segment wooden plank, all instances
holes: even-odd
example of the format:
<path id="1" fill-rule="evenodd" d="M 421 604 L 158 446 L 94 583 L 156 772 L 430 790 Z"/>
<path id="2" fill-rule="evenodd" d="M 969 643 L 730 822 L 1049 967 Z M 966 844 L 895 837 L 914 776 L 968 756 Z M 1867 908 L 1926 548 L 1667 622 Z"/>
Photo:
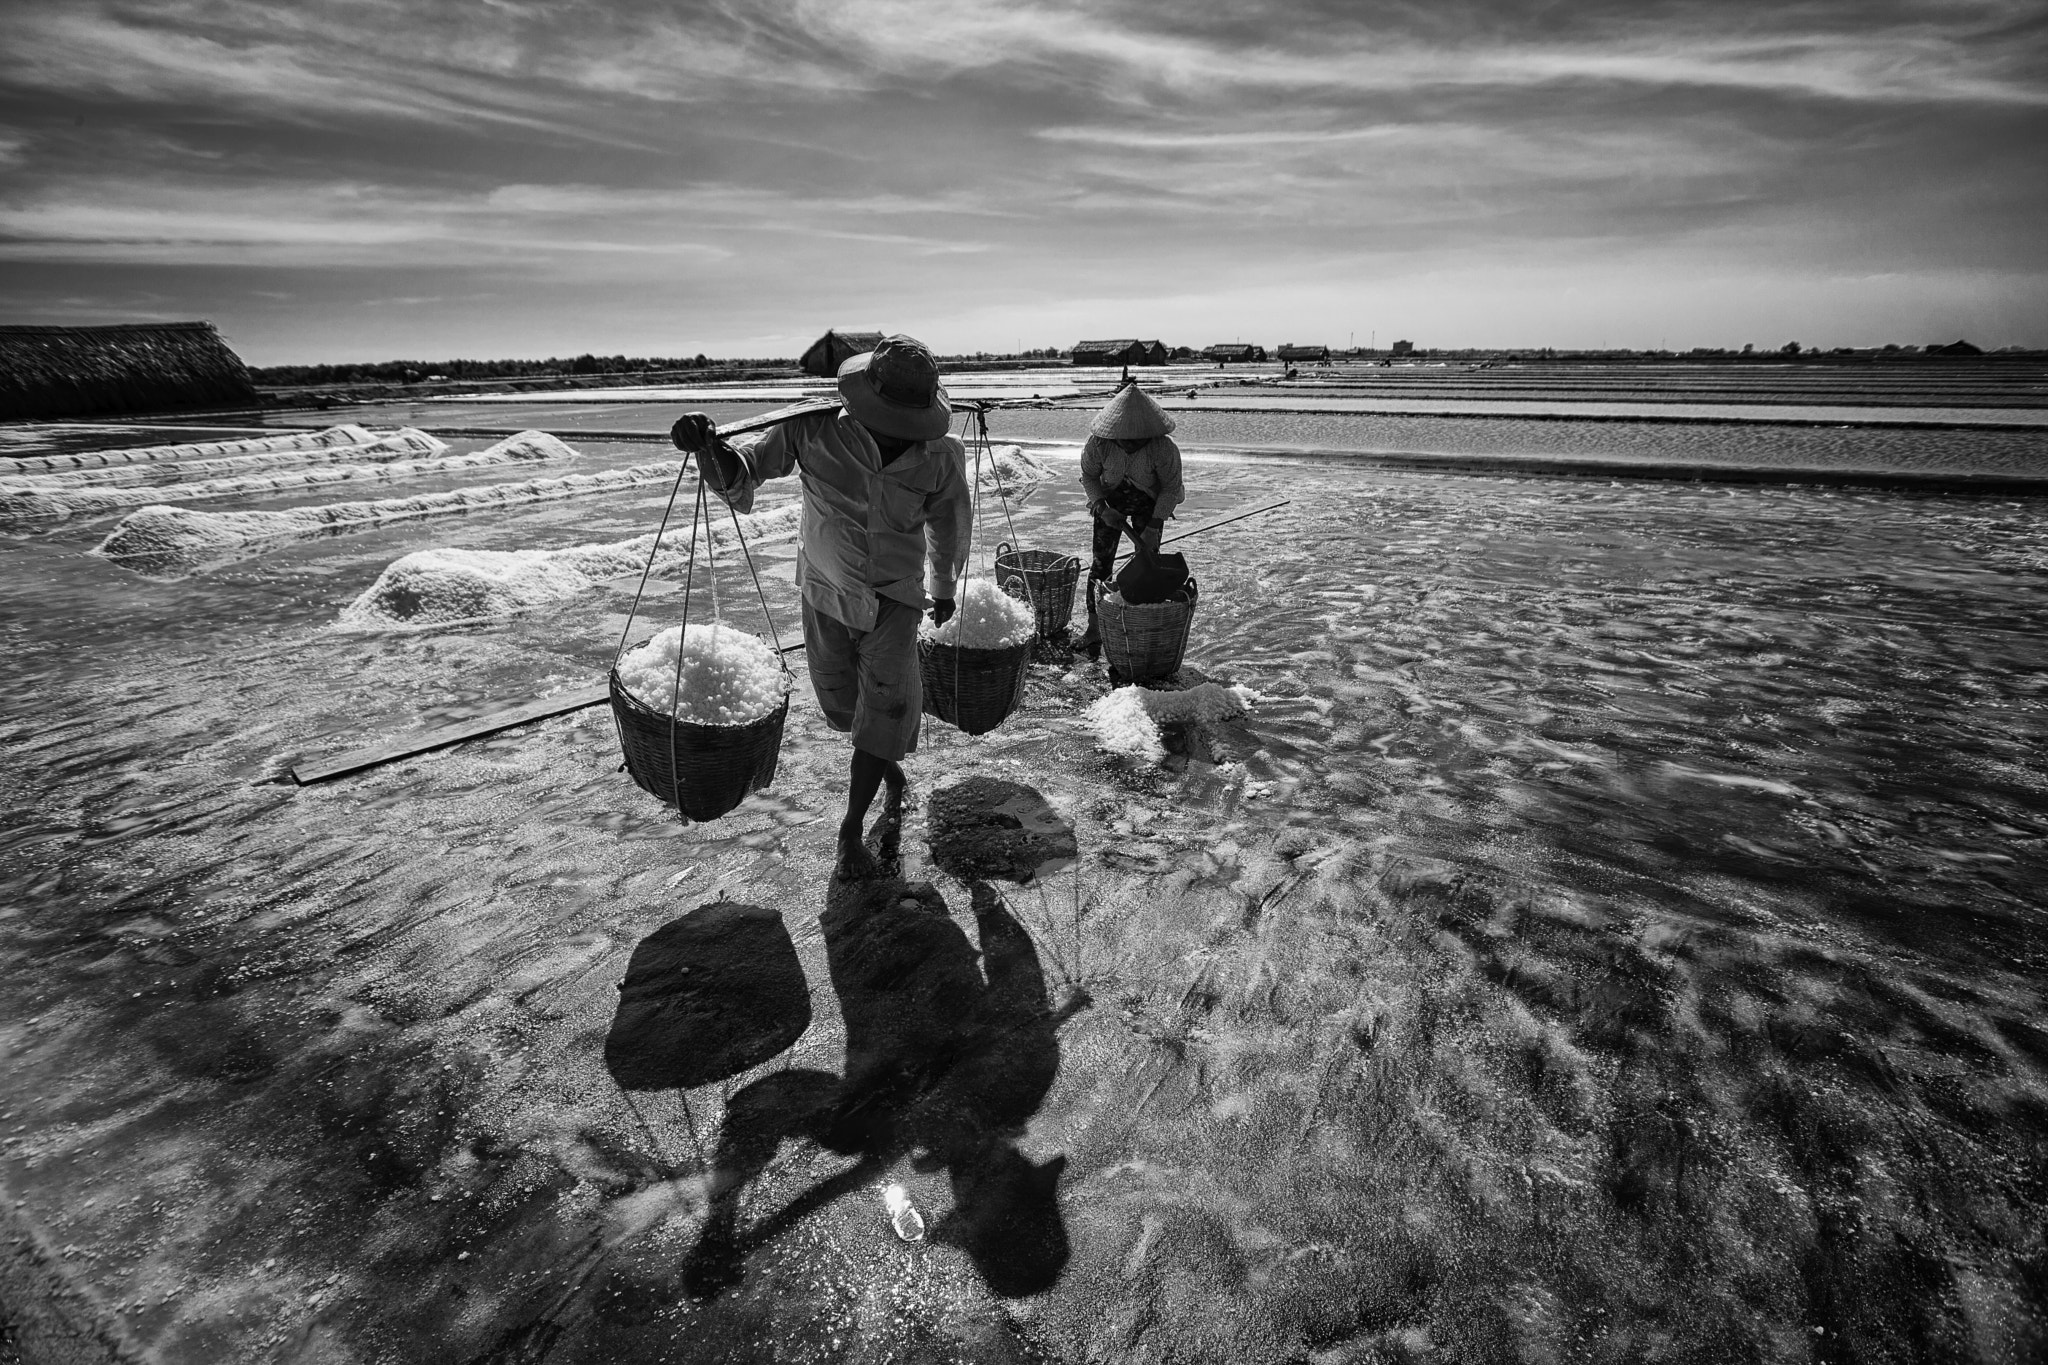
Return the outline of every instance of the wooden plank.
<path id="1" fill-rule="evenodd" d="M 745 434 L 816 413 L 837 410 L 842 404 L 838 397 L 806 399 L 754 417 L 726 424 L 717 428 L 719 434 L 725 436 Z M 669 432 L 564 429 L 551 433 L 564 440 L 658 443 L 667 444 L 670 440 Z M 438 426 L 414 428 L 439 437 L 468 438 L 505 438 L 520 434 L 533 427 Z M 291 424 L 269 429 L 293 431 L 311 431 L 325 428 Z"/>
<path id="2" fill-rule="evenodd" d="M 435 728 L 343 754 L 328 761 L 293 766 L 289 772 L 296 784 L 307 785 L 354 773 L 551 717 L 605 703 L 609 697 L 609 685 L 605 683 L 535 700 L 481 717 Z"/>

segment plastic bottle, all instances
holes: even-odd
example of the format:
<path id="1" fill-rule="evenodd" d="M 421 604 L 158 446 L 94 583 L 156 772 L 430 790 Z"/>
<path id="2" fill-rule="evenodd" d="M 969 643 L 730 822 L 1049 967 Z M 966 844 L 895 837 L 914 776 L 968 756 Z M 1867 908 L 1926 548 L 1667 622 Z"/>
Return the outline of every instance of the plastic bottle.
<path id="1" fill-rule="evenodd" d="M 899 1239 L 908 1242 L 922 1241 L 925 1236 L 925 1224 L 922 1216 L 913 1204 L 905 1187 L 900 1184 L 892 1183 L 883 1189 L 883 1198 L 892 1228 Z"/>

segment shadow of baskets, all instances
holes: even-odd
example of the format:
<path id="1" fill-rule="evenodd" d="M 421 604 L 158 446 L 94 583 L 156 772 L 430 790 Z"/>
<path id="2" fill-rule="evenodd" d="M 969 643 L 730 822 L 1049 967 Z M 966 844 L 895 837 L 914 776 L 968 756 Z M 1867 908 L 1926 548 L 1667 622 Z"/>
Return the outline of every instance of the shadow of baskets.
<path id="1" fill-rule="evenodd" d="M 639 787 L 677 809 L 687 821 L 711 821 L 734 809 L 750 792 L 768 787 L 775 777 L 788 707 L 788 693 L 773 712 L 753 722 L 737 725 L 709 725 L 679 721 L 644 704 L 624 688 L 615 665 L 609 676 L 610 702 L 629 774 Z"/>
<path id="2" fill-rule="evenodd" d="M 1076 586 L 1080 577 L 1081 561 L 1076 557 L 1043 550 L 1013 549 L 1006 542 L 998 545 L 995 560 L 995 577 L 1004 592 L 1031 605 L 1039 639 L 1049 639 L 1065 628 L 1072 618 Z"/>
<path id="3" fill-rule="evenodd" d="M 1133 684 L 1168 678 L 1181 667 L 1198 597 L 1198 583 L 1191 577 L 1173 599 L 1160 603 L 1130 604 L 1118 601 L 1106 582 L 1095 583 L 1097 617 L 1103 654 L 1107 662 Z"/>
<path id="4" fill-rule="evenodd" d="M 630 1091 L 687 1089 L 722 1081 L 773 1059 L 798 1041 L 812 1019 L 809 989 L 793 942 L 778 911 L 735 902 L 711 902 L 659 928 L 635 945 L 604 1047 L 605 1066 L 619 1086 Z"/>
<path id="5" fill-rule="evenodd" d="M 966 734 L 977 735 L 994 729 L 1022 702 L 1033 646 L 1032 639 L 1005 648 L 981 649 L 957 646 L 920 638 L 918 642 L 923 712 L 957 727 Z"/>

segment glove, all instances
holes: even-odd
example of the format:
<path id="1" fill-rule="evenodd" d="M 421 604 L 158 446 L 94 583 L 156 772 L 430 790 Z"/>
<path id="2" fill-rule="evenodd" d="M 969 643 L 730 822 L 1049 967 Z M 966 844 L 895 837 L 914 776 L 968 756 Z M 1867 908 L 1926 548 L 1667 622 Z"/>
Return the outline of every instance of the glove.
<path id="1" fill-rule="evenodd" d="M 955 600 L 950 598 L 935 598 L 929 613 L 934 626 L 942 626 L 954 616 L 956 608 Z"/>
<path id="2" fill-rule="evenodd" d="M 673 424 L 671 431 L 672 442 L 677 449 L 688 452 L 703 453 L 716 447 L 716 425 L 708 415 L 701 412 L 691 412 L 684 415 Z"/>
<path id="3" fill-rule="evenodd" d="M 1095 504 L 1091 510 L 1098 521 L 1103 525 L 1114 528 L 1120 528 L 1124 522 L 1123 515 L 1104 502 Z"/>
<path id="4" fill-rule="evenodd" d="M 744 465 L 730 445 L 717 433 L 715 425 L 705 413 L 687 413 L 672 426 L 671 438 L 678 450 L 698 454 L 700 472 L 709 488 L 722 492 L 743 480 Z"/>

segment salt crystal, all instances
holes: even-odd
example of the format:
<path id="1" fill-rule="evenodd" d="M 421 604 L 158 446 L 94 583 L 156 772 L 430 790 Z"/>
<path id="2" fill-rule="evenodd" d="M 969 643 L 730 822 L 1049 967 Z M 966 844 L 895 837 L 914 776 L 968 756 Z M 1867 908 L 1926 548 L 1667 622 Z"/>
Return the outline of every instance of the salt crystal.
<path id="1" fill-rule="evenodd" d="M 1082 716 L 1094 730 L 1100 748 L 1156 763 L 1166 757 L 1159 722 L 1211 722 L 1235 718 L 1246 713 L 1258 699 L 1256 693 L 1244 686 L 1225 686 L 1210 682 L 1176 692 L 1129 686 L 1117 689 L 1085 710 Z"/>
<path id="2" fill-rule="evenodd" d="M 758 637 L 722 624 L 691 624 L 686 632 L 674 627 L 658 633 L 645 645 L 628 652 L 618 663 L 620 682 L 632 696 L 657 712 L 695 724 L 746 725 L 771 714 L 782 702 L 787 686 L 774 652 Z M 682 665 L 678 682 L 678 652 Z"/>
<path id="3" fill-rule="evenodd" d="M 927 624 L 920 628 L 924 637 L 935 642 L 965 648 L 988 649 L 1008 648 L 1029 641 L 1036 633 L 1035 617 L 1030 607 L 1007 594 L 986 578 L 971 578 L 964 584 L 956 600 L 956 612 L 944 625 L 934 628 Z"/>

